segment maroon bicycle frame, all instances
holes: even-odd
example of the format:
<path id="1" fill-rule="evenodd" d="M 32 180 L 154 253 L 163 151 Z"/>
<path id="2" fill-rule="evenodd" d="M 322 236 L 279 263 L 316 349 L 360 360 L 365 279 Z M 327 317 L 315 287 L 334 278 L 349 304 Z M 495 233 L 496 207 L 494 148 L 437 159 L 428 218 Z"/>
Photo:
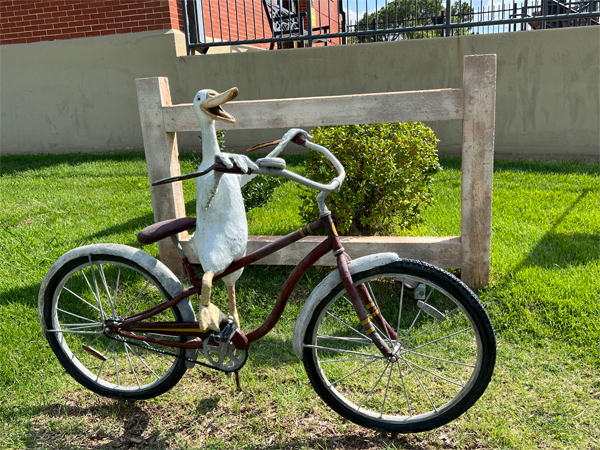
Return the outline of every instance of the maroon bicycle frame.
<path id="1" fill-rule="evenodd" d="M 326 215 L 296 231 L 289 234 L 234 262 L 223 272 L 213 278 L 213 282 L 218 280 L 322 229 L 326 230 L 327 238 L 309 253 L 292 271 L 285 282 L 267 319 L 256 329 L 245 335 L 239 328 L 231 339 L 237 349 L 248 349 L 249 344 L 263 337 L 275 326 L 283 314 L 291 293 L 299 280 L 322 256 L 332 251 L 336 257 L 339 273 L 359 320 L 364 330 L 384 356 L 391 357 L 393 353 L 376 330 L 370 319 L 373 319 L 391 340 L 397 340 L 396 332 L 381 315 L 364 284 L 355 287 L 348 266 L 350 258 L 345 252 L 330 215 Z M 113 333 L 123 337 L 171 347 L 194 349 L 202 348 L 204 340 L 210 335 L 211 331 L 201 331 L 197 322 L 146 322 L 145 320 L 173 306 L 184 299 L 201 292 L 201 281 L 196 275 L 187 258 L 182 259 L 193 286 L 170 300 L 161 303 L 140 313 L 128 317 L 119 323 L 107 324 L 107 328 Z M 159 332 L 167 335 L 195 337 L 185 342 L 172 341 L 135 334 L 137 332 Z"/>

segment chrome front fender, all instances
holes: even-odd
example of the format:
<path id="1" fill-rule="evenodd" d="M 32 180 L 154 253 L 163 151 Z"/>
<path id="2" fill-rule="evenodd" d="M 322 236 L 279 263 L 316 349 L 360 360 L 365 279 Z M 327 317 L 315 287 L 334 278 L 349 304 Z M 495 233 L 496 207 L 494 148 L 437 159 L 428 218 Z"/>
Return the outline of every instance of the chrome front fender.
<path id="1" fill-rule="evenodd" d="M 47 326 L 43 315 L 45 292 L 51 279 L 61 267 L 70 261 L 88 255 L 110 255 L 120 257 L 136 263 L 154 276 L 173 298 L 182 293 L 184 289 L 179 280 L 163 263 L 150 255 L 136 248 L 118 244 L 93 244 L 73 249 L 62 255 L 52 266 L 42 282 L 38 299 L 38 314 L 43 334 L 46 335 Z M 179 308 L 184 322 L 196 322 L 196 316 L 188 297 L 179 302 Z M 193 359 L 197 358 L 197 350 L 186 350 L 186 356 Z M 194 367 L 194 363 L 185 362 L 188 368 Z"/>
<path id="2" fill-rule="evenodd" d="M 338 285 L 342 282 L 339 271 L 335 270 L 322 280 L 316 288 L 311 293 L 301 311 L 295 324 L 293 335 L 293 348 L 296 355 L 302 360 L 304 338 L 307 327 L 320 301 L 324 298 Z M 380 253 L 359 258 L 351 261 L 348 265 L 351 274 L 353 274 L 368 270 L 400 260 L 400 257 L 394 253 Z"/>

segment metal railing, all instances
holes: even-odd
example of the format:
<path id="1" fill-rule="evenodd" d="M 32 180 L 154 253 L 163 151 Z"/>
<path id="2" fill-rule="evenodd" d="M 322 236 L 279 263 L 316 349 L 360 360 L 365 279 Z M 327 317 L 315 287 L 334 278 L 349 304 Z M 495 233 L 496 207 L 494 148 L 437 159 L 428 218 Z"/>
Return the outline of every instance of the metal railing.
<path id="1" fill-rule="evenodd" d="M 264 49 L 346 44 L 471 34 L 478 34 L 597 25 L 600 21 L 600 0 L 521 0 L 510 2 L 502 0 L 353 0 L 221 0 L 181 0 L 189 55 L 194 52 L 204 53 L 211 47 L 238 45 L 250 45 Z"/>

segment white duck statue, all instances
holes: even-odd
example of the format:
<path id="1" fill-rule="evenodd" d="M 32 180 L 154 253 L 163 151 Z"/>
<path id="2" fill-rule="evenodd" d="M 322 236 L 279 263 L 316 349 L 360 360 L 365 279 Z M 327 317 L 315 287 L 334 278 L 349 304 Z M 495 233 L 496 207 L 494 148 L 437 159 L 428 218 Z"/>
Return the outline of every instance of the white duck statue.
<path id="1" fill-rule="evenodd" d="M 245 256 L 248 234 L 247 220 L 241 191 L 241 187 L 254 176 L 217 173 L 213 171 L 197 179 L 196 188 L 196 229 L 190 240 L 204 271 L 199 314 L 199 328 L 219 331 L 219 324 L 227 318 L 217 307 L 210 302 L 213 276 L 221 273 L 235 260 Z M 222 153 L 219 148 L 215 126 L 215 119 L 234 124 L 235 119 L 220 106 L 235 98 L 239 91 L 235 87 L 220 94 L 213 90 L 207 89 L 198 91 L 194 98 L 193 107 L 201 126 L 202 136 L 202 162 L 198 170 L 202 172 L 214 164 L 217 157 L 228 167 L 232 167 L 234 163 L 244 171 L 248 172 L 248 167 L 256 169 L 256 165 L 247 156 Z M 235 297 L 235 283 L 242 273 L 243 268 L 223 278 L 228 292 L 230 313 L 239 328 L 239 321 Z"/>

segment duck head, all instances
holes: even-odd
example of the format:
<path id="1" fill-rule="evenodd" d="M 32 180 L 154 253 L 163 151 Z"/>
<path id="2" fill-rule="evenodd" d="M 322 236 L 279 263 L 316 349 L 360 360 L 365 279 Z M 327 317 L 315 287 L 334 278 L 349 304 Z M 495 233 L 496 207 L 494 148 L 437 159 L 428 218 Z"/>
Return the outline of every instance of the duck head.
<path id="1" fill-rule="evenodd" d="M 216 119 L 228 123 L 235 123 L 234 117 L 225 111 L 222 107 L 223 104 L 236 98 L 238 94 L 239 90 L 235 87 L 221 93 L 219 93 L 211 89 L 206 89 L 198 91 L 194 97 L 193 104 L 194 110 L 198 119 L 202 125 L 209 124 Z"/>

